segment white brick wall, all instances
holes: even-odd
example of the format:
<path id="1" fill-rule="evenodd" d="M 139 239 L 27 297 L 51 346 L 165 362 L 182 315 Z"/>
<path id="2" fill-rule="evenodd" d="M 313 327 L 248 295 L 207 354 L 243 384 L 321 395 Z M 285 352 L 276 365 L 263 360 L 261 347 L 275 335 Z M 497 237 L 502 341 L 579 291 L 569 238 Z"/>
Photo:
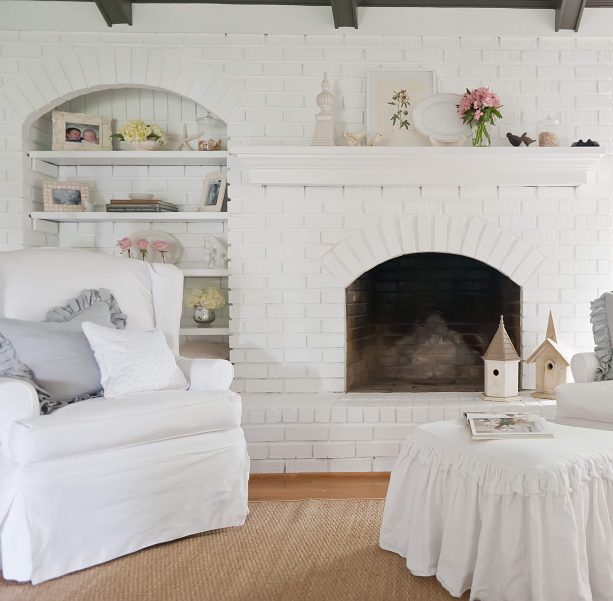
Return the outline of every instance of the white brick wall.
<path id="1" fill-rule="evenodd" d="M 417 425 L 430 421 L 458 419 L 463 411 L 520 411 L 541 415 L 549 419 L 555 419 L 555 401 L 537 400 L 525 395 L 521 401 L 506 403 L 493 403 L 481 400 L 475 393 L 438 393 L 422 394 L 402 393 L 377 395 L 360 393 L 311 395 L 305 394 L 285 394 L 263 395 L 245 393 L 243 397 L 243 426 L 248 443 L 252 472 L 385 471 L 390 470 L 405 438 Z M 312 423 L 313 415 L 317 424 Z"/>
<path id="2" fill-rule="evenodd" d="M 416 252 L 449 252 L 475 258 L 500 270 L 522 287 L 522 356 L 529 356 L 543 336 L 550 308 L 556 314 L 560 339 L 578 351 L 592 349 L 589 302 L 612 286 L 610 233 L 611 225 L 610 187 L 595 184 L 578 187 L 500 188 L 489 186 L 398 188 L 360 188 L 260 187 L 233 184 L 230 206 L 230 279 L 232 310 L 231 359 L 239 366 L 248 364 L 258 353 L 258 372 L 238 371 L 235 389 L 247 392 L 324 393 L 345 391 L 345 287 L 374 266 L 401 254 Z M 534 386 L 533 366 L 524 365 L 522 386 L 529 389 Z M 253 284 L 243 276 L 256 273 L 261 277 Z M 400 202 L 383 200 L 389 197 L 400 198 Z M 311 204 L 315 205 L 319 214 L 313 215 Z"/>

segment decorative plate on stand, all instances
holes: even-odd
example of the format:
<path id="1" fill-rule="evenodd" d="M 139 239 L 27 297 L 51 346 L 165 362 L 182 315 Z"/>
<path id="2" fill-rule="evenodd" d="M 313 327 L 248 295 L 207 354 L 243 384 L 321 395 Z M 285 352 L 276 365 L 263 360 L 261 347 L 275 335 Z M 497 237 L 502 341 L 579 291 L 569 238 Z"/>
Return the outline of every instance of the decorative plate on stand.
<path id="1" fill-rule="evenodd" d="M 469 126 L 464 124 L 457 111 L 457 106 L 460 102 L 461 94 L 437 94 L 422 101 L 413 109 L 413 123 L 417 130 L 430 139 L 433 146 L 460 145 L 471 136 L 471 130 Z"/>
<path id="2" fill-rule="evenodd" d="M 158 230 L 146 230 L 137 232 L 128 236 L 132 242 L 132 247 L 131 251 L 132 258 L 141 259 L 140 251 L 137 246 L 137 242 L 143 239 L 148 241 L 146 261 L 152 263 L 162 263 L 175 264 L 179 262 L 183 253 L 183 249 L 180 242 L 176 237 L 169 233 Z M 154 248 L 153 243 L 160 241 L 168 243 L 168 250 L 163 254 Z"/>

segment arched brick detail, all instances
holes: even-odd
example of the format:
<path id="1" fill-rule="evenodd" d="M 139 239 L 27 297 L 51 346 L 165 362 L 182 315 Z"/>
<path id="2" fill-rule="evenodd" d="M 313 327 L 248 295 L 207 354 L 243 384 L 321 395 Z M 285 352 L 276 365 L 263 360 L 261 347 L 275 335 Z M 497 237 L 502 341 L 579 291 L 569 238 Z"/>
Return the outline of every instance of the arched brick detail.
<path id="1" fill-rule="evenodd" d="M 401 255 L 419 252 L 437 252 L 463 255 L 483 262 L 503 273 L 520 286 L 524 285 L 543 259 L 542 255 L 515 235 L 504 231 L 492 224 L 475 218 L 421 215 L 395 219 L 383 218 L 363 229 L 352 234 L 334 246 L 323 258 L 323 266 L 346 288 L 362 274 L 383 262 Z"/>
<path id="2" fill-rule="evenodd" d="M 208 66 L 204 61 L 172 51 L 132 46 L 112 47 L 76 47 L 65 54 L 47 59 L 9 80 L 0 90 L 0 95 L 5 99 L 7 106 L 15 110 L 24 120 L 33 121 L 56 106 L 80 95 L 109 88 L 130 86 L 165 90 L 184 96 L 214 112 L 217 116 L 226 121 L 233 110 L 239 103 L 243 94 L 243 88 Z"/>

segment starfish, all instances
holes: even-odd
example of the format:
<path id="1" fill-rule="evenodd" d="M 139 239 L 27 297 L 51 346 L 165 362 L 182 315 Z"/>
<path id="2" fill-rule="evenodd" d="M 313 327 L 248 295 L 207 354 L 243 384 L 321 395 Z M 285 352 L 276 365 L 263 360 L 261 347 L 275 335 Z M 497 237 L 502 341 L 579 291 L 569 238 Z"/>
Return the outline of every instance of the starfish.
<path id="1" fill-rule="evenodd" d="M 187 130 L 187 126 L 184 124 L 182 127 L 182 132 L 180 142 L 177 150 L 185 150 L 194 151 L 190 143 L 192 140 L 196 140 L 200 137 L 200 133 L 188 137 Z"/>

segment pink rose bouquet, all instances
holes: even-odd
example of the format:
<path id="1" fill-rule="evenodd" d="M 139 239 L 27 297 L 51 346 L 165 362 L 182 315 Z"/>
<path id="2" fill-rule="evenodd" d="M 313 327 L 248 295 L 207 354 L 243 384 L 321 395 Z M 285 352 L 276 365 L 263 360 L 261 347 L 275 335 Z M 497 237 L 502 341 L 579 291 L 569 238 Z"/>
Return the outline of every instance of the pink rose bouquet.
<path id="1" fill-rule="evenodd" d="M 129 258 L 131 258 L 131 252 L 132 242 L 130 238 L 126 237 L 123 238 L 117 241 L 117 245 L 119 246 L 120 250 L 120 254 L 127 252 L 128 259 Z"/>
<path id="2" fill-rule="evenodd" d="M 472 141 L 473 146 L 482 146 L 484 137 L 486 137 L 488 144 L 492 142 L 486 126 L 495 124 L 493 120 L 503 118 L 499 110 L 502 106 L 499 97 L 487 87 L 481 87 L 471 91 L 467 89 L 465 94 L 462 97 L 458 106 L 458 112 L 464 123 L 469 125 L 475 128 Z"/>
<path id="3" fill-rule="evenodd" d="M 144 261 L 148 253 L 149 242 L 145 239 L 139 239 L 136 243 L 136 245 L 139 250 L 140 256 L 141 254 L 141 259 Z"/>
<path id="4" fill-rule="evenodd" d="M 153 249 L 158 251 L 161 254 L 163 263 L 166 263 L 165 254 L 169 251 L 170 247 L 170 243 L 164 240 L 157 240 L 152 243 Z"/>

